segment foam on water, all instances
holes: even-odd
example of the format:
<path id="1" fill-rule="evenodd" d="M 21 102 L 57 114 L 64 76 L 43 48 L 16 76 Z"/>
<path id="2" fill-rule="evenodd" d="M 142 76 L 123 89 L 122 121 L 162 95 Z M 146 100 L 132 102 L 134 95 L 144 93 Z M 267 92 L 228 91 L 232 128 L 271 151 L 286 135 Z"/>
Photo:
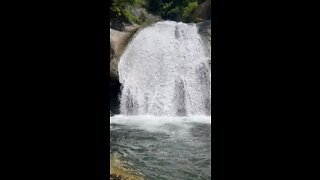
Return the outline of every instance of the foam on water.
<path id="1" fill-rule="evenodd" d="M 181 179 L 185 180 L 200 179 L 211 179 L 211 126 L 210 117 L 196 116 L 198 117 L 176 117 L 136 116 L 117 115 L 112 117 L 110 121 L 110 152 L 117 153 L 126 161 L 128 166 L 137 170 L 144 177 L 151 180 L 164 179 Z"/>
<path id="2" fill-rule="evenodd" d="M 211 70 L 208 61 L 209 57 L 206 56 L 205 49 L 197 28 L 196 24 L 188 24 L 169 21 L 159 22 L 153 25 L 140 30 L 129 44 L 121 58 L 118 66 L 119 76 L 119 80 L 122 85 L 120 104 L 120 110 L 122 115 L 142 115 L 165 116 L 191 116 L 195 115 L 206 116 L 211 116 Z M 166 121 L 166 117 L 161 117 L 161 121 L 156 121 L 151 123 L 157 123 Z M 170 118 L 170 122 L 176 119 Z M 137 118 L 138 121 L 142 119 Z"/>
<path id="3" fill-rule="evenodd" d="M 115 116 L 110 117 L 110 124 L 113 125 L 124 125 L 132 128 L 144 130 L 150 132 L 172 133 L 172 132 L 169 127 L 175 127 L 176 132 L 177 131 L 189 131 L 187 130 L 194 125 L 191 125 L 195 123 L 200 124 L 206 124 L 211 127 L 211 117 L 209 116 L 203 116 L 181 117 L 176 117 L 162 116 L 162 117 L 146 115 L 140 116 L 133 116 L 117 115 Z"/>

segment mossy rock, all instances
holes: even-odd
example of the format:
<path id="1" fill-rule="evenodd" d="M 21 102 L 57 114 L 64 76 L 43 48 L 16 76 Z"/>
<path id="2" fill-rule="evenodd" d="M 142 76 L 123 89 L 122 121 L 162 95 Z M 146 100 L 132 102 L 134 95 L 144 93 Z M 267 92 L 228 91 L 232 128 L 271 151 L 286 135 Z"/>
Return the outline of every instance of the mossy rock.
<path id="1" fill-rule="evenodd" d="M 141 180 L 145 179 L 141 176 L 134 170 L 127 167 L 125 167 L 124 163 L 119 159 L 117 155 L 113 154 L 110 154 L 110 180 Z"/>

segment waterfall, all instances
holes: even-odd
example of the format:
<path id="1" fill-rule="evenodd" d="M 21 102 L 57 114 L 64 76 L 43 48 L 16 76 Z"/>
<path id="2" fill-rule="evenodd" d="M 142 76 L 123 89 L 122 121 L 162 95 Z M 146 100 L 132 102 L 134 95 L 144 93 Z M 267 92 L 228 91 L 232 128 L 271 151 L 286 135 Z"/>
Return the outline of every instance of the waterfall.
<path id="1" fill-rule="evenodd" d="M 118 67 L 119 76 L 119 80 L 122 86 L 121 90 L 120 105 L 121 114 L 129 115 L 177 116 L 211 115 L 211 69 L 208 62 L 210 58 L 205 52 L 205 48 L 200 35 L 198 33 L 198 29 L 196 25 L 170 21 L 163 21 L 142 29 L 137 33 L 130 43 L 121 57 Z"/>

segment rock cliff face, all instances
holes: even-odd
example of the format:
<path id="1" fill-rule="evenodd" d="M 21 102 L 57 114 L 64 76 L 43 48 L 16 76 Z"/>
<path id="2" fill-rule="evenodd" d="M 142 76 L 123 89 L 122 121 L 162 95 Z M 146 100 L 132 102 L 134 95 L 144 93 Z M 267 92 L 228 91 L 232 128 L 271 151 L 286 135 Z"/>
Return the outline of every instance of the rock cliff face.
<path id="1" fill-rule="evenodd" d="M 204 20 L 211 20 L 211 0 L 207 0 L 202 3 L 200 4 L 199 5 L 196 9 L 194 13 L 200 18 Z"/>
<path id="2" fill-rule="evenodd" d="M 133 25 L 125 27 L 124 31 L 119 31 L 112 29 L 110 29 L 110 76 L 111 80 L 115 80 L 115 82 L 118 78 L 118 72 L 117 68 L 119 59 L 124 50 L 130 39 L 138 29 L 141 26 L 136 25 Z"/>
<path id="3" fill-rule="evenodd" d="M 204 43 L 204 46 L 206 50 L 207 56 L 210 57 L 209 62 L 210 66 L 211 64 L 211 20 L 206 20 L 208 21 L 205 21 L 198 23 L 197 24 L 199 30 L 199 34 L 200 34 Z"/>
<path id="4" fill-rule="evenodd" d="M 120 57 L 124 50 L 130 39 L 134 34 L 140 27 L 141 26 L 135 25 L 130 25 L 132 26 L 127 26 L 123 28 L 123 31 L 119 31 L 114 29 L 110 29 L 110 61 L 109 59 L 110 67 L 110 82 L 109 86 L 110 90 L 110 109 L 112 113 L 118 114 L 119 112 L 119 103 L 118 98 L 120 91 L 120 84 L 118 80 L 118 64 Z"/>

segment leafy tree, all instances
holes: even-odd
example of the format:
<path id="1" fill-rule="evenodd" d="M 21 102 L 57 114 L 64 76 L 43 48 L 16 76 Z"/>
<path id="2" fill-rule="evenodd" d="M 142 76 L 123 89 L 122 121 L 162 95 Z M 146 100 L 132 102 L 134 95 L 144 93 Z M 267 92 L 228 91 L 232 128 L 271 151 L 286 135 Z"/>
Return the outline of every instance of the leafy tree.
<path id="1" fill-rule="evenodd" d="M 186 22 L 194 22 L 200 19 L 194 15 L 194 11 L 200 3 L 204 2 L 206 0 L 111 0 L 111 11 L 118 17 L 122 17 L 126 20 L 130 22 L 139 22 L 139 18 L 132 15 L 131 11 L 132 7 L 144 5 L 147 9 L 149 11 L 154 14 L 159 15 L 164 19 L 169 20 L 181 21 Z"/>
<path id="2" fill-rule="evenodd" d="M 181 21 L 188 22 L 194 22 L 197 18 L 193 13 L 200 3 L 204 2 L 204 0 L 147 0 L 147 9 L 151 12 L 159 15 L 163 18 L 169 20 Z"/>
<path id="3" fill-rule="evenodd" d="M 132 7 L 142 5 L 144 2 L 144 0 L 112 0 L 111 3 L 111 10 L 115 15 L 116 16 L 124 18 L 126 21 L 131 22 L 137 22 L 139 21 L 138 17 L 134 17 L 136 16 L 132 15 L 131 10 Z"/>
<path id="4" fill-rule="evenodd" d="M 147 7 L 149 11 L 155 14 L 158 14 L 162 4 L 163 4 L 163 1 L 161 0 L 147 0 Z"/>
<path id="5" fill-rule="evenodd" d="M 187 3 L 186 7 L 183 8 L 183 14 L 182 16 L 184 21 L 188 22 L 192 22 L 196 20 L 195 19 L 198 17 L 194 17 L 196 16 L 193 14 L 194 10 L 198 7 L 198 2 L 196 1 L 191 1 Z"/>

